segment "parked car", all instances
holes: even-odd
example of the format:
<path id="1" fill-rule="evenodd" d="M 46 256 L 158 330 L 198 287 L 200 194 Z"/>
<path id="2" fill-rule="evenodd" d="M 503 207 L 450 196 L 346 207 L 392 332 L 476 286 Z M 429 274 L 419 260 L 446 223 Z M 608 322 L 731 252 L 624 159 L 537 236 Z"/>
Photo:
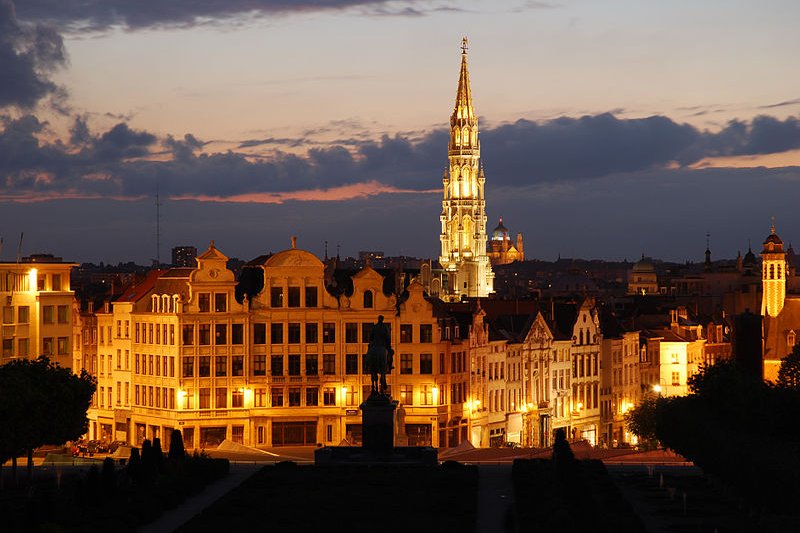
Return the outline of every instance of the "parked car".
<path id="1" fill-rule="evenodd" d="M 119 440 L 115 440 L 110 443 L 108 447 L 108 453 L 113 453 L 121 446 L 131 446 L 125 441 Z"/>

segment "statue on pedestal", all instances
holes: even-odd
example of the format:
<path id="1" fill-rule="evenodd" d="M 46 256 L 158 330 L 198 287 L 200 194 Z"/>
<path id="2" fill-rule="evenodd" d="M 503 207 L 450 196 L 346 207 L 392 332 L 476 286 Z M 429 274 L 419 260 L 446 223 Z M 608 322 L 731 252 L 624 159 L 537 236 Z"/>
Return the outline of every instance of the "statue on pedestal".
<path id="1" fill-rule="evenodd" d="M 387 386 L 386 377 L 386 373 L 392 369 L 393 351 L 390 345 L 391 343 L 389 328 L 384 322 L 384 315 L 378 315 L 378 322 L 374 325 L 370 334 L 369 345 L 366 356 L 367 366 L 371 376 L 371 396 L 377 394 L 386 395 Z"/>

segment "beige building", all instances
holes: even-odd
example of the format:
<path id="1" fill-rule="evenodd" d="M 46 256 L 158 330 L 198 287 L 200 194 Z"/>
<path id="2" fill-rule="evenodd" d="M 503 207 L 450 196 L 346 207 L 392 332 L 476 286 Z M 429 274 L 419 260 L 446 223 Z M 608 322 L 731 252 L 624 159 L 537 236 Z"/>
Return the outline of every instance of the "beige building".
<path id="1" fill-rule="evenodd" d="M 2 305 L 2 349 L 0 353 L 0 365 L 17 358 L 33 359 L 45 354 L 64 367 L 72 368 L 74 340 L 73 319 L 73 292 L 70 286 L 70 271 L 76 264 L 68 263 L 49 255 L 35 255 L 14 263 L 8 262 L 0 263 L 0 298 Z"/>
<path id="2" fill-rule="evenodd" d="M 508 229 L 504 226 L 502 217 L 500 217 L 499 223 L 495 228 L 489 241 L 487 254 L 492 265 L 502 265 L 511 263 L 515 261 L 524 261 L 524 253 L 523 236 L 518 232 L 515 243 L 510 239 Z"/>
<path id="3" fill-rule="evenodd" d="M 138 445 L 145 438 L 161 437 L 167 445 L 171 429 L 181 428 L 187 448 L 212 447 L 226 440 L 253 446 L 267 446 L 360 443 L 361 433 L 359 405 L 369 395 L 369 377 L 363 365 L 370 329 L 381 313 L 390 326 L 395 350 L 394 369 L 388 377 L 392 397 L 399 400 L 397 441 L 415 445 L 453 446 L 468 438 L 470 414 L 470 370 L 468 331 L 463 332 L 425 297 L 422 286 L 412 281 L 403 300 L 384 292 L 384 278 L 368 266 L 352 277 L 352 286 L 335 295 L 324 285 L 324 264 L 312 254 L 294 247 L 249 265 L 263 274 L 263 285 L 251 299 L 236 300 L 236 280 L 226 267 L 227 257 L 213 245 L 197 258 L 198 267 L 154 271 L 142 282 L 128 289 L 105 311 L 96 312 L 98 398 L 90 413 L 90 438 L 126 439 Z"/>

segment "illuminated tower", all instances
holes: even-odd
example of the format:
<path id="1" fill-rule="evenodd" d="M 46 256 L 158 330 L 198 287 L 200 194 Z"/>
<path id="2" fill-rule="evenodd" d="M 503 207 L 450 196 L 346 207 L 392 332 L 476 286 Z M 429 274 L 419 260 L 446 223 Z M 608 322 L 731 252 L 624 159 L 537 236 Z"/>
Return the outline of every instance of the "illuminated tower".
<path id="1" fill-rule="evenodd" d="M 473 107 L 467 62 L 467 38 L 462 39 L 462 58 L 455 107 L 450 120 L 450 139 L 448 151 L 449 167 L 443 177 L 443 209 L 440 217 L 441 225 L 441 254 L 439 260 L 448 275 L 447 294 L 450 299 L 456 300 L 463 296 L 484 297 L 493 291 L 494 275 L 486 252 L 487 244 L 484 188 L 485 178 L 480 162 L 480 146 L 478 138 L 478 120 Z"/>
<path id="2" fill-rule="evenodd" d="M 762 284 L 763 288 L 762 307 L 762 315 L 776 317 L 783 309 L 786 292 L 786 283 L 787 265 L 786 256 L 783 246 L 783 242 L 775 232 L 775 226 L 773 221 L 770 234 L 766 239 L 761 253 L 762 261 Z"/>

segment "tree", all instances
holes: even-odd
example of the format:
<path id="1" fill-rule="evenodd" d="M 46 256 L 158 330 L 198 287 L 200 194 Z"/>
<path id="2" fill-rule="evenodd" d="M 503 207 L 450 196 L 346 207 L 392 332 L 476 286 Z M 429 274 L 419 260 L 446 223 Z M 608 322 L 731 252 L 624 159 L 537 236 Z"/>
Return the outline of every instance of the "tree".
<path id="1" fill-rule="evenodd" d="M 35 360 L 15 360 L 0 367 L 0 427 L 4 428 L 0 433 L 0 462 L 12 457 L 13 476 L 16 480 L 16 457 L 28 453 L 29 476 L 32 471 L 32 451 L 45 444 L 59 444 L 76 439 L 85 434 L 88 426 L 86 414 L 96 388 L 95 379 L 84 370 L 78 375 L 43 356 Z"/>
<path id="2" fill-rule="evenodd" d="M 659 398 L 652 394 L 647 394 L 642 400 L 639 405 L 625 413 L 624 418 L 629 430 L 645 442 L 657 442 L 657 435 L 656 412 L 658 405 Z"/>
<path id="3" fill-rule="evenodd" d="M 779 387 L 791 389 L 800 389 L 800 345 L 795 345 L 791 353 L 782 360 L 778 373 L 777 384 Z"/>

